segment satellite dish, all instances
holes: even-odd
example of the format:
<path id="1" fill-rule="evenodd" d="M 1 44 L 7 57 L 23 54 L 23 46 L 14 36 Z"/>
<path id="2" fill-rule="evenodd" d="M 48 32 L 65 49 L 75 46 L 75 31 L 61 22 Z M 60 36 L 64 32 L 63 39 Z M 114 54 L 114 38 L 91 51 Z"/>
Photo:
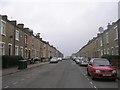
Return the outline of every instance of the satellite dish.
<path id="1" fill-rule="evenodd" d="M 103 31 L 103 27 L 99 27 L 99 32 L 102 33 L 103 33 L 104 29 Z"/>

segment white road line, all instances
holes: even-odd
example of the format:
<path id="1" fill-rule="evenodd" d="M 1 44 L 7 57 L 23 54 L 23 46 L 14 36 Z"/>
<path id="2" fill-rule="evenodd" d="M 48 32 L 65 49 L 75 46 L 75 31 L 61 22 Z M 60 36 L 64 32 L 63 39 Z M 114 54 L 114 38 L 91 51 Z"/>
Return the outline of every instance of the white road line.
<path id="1" fill-rule="evenodd" d="M 93 83 L 91 81 L 90 83 L 93 85 Z"/>
<path id="2" fill-rule="evenodd" d="M 10 86 L 6 86 L 3 88 L 8 88 Z"/>
<path id="3" fill-rule="evenodd" d="M 94 88 L 97 88 L 95 85 Z"/>
<path id="4" fill-rule="evenodd" d="M 86 79 L 91 80 L 89 78 Z"/>
<path id="5" fill-rule="evenodd" d="M 13 85 L 17 84 L 19 82 L 14 82 Z"/>

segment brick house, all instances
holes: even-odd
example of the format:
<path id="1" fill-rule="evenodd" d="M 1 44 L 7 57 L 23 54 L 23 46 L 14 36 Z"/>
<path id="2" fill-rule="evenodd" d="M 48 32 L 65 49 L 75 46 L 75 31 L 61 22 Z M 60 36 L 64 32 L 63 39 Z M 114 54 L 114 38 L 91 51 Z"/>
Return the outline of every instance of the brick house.
<path id="1" fill-rule="evenodd" d="M 107 29 L 102 32 L 103 33 L 98 33 L 96 38 L 95 36 L 92 40 L 91 40 L 76 53 L 76 55 L 82 56 L 95 57 L 100 57 L 104 55 L 120 55 L 120 47 L 119 49 L 120 45 L 120 19 L 118 20 L 117 21 L 112 23 L 113 24 L 108 24 Z"/>

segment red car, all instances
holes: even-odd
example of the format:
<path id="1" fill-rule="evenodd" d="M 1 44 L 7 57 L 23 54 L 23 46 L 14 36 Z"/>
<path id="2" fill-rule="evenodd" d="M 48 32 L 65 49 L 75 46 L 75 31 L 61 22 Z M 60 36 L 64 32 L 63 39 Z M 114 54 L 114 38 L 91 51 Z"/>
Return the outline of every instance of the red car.
<path id="1" fill-rule="evenodd" d="M 88 65 L 87 68 L 87 74 L 91 76 L 92 79 L 99 78 L 107 79 L 116 80 L 117 76 L 117 69 L 115 67 L 111 66 L 111 65 L 108 59 L 102 58 L 94 58 L 90 60 Z"/>

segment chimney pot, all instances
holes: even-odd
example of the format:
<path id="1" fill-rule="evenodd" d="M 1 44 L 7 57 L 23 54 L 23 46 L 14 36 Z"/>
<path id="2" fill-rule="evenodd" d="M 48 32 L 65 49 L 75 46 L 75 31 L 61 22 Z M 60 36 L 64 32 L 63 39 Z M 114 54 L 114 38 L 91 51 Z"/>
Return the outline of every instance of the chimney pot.
<path id="1" fill-rule="evenodd" d="M 7 20 L 7 15 L 2 15 L 2 19 Z"/>
<path id="2" fill-rule="evenodd" d="M 14 25 L 16 25 L 16 20 L 12 20 L 14 21 L 9 21 Z"/>

